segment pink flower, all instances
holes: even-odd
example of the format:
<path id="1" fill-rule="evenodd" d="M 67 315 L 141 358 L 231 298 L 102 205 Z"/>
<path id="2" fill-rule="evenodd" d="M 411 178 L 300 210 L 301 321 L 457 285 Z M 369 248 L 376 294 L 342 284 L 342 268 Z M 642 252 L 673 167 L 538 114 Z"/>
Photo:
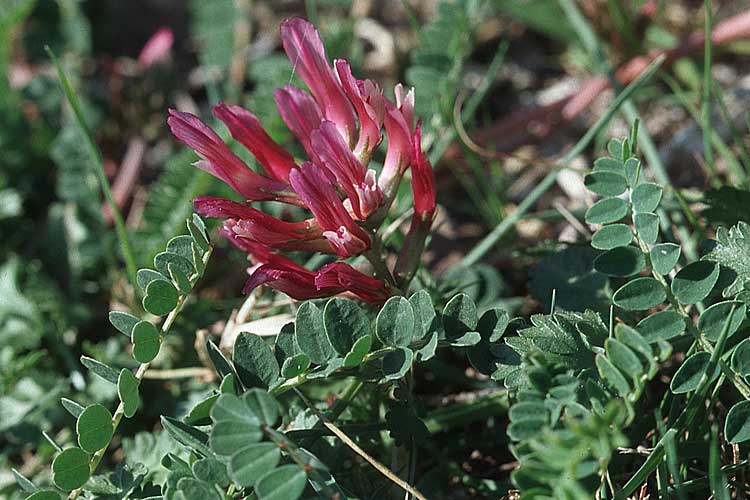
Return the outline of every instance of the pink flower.
<path id="1" fill-rule="evenodd" d="M 251 207 L 225 199 L 210 197 L 199 197 L 194 200 L 194 208 L 200 214 L 207 217 L 225 218 L 224 226 L 225 230 L 231 231 L 233 239 L 239 238 L 274 249 L 289 250 L 299 250 L 329 253 L 331 248 L 322 236 L 322 230 L 314 219 L 297 222 L 289 222 L 283 221 Z"/>
<path id="2" fill-rule="evenodd" d="M 339 131 L 348 143 L 351 144 L 357 128 L 353 109 L 334 73 L 328 63 L 320 36 L 312 24 L 302 18 L 291 18 L 281 23 L 281 36 L 283 47 L 294 68 L 308 87 L 323 111 L 325 117 L 335 123 Z"/>
<path id="3" fill-rule="evenodd" d="M 213 108 L 214 115 L 226 125 L 233 138 L 245 146 L 253 154 L 268 175 L 279 181 L 287 182 L 289 171 L 296 166 L 292 156 L 277 144 L 265 131 L 256 116 L 243 108 L 237 106 L 220 103 Z"/>
<path id="4" fill-rule="evenodd" d="M 290 174 L 290 182 L 294 190 L 314 215 L 323 231 L 323 235 L 328 241 L 334 251 L 341 257 L 348 257 L 360 254 L 370 246 L 370 239 L 366 232 L 358 226 L 347 211 L 333 186 L 320 167 L 307 161 L 298 169 L 294 169 Z"/>
<path id="5" fill-rule="evenodd" d="M 142 69 L 146 69 L 157 63 L 167 59 L 171 50 L 174 40 L 173 31 L 169 28 L 165 27 L 160 29 L 151 36 L 143 47 L 138 57 L 138 64 Z"/>
<path id="6" fill-rule="evenodd" d="M 245 198 L 253 201 L 289 198 L 294 195 L 289 192 L 287 183 L 270 179 L 254 172 L 238 157 L 232 153 L 218 135 L 195 116 L 191 114 L 170 109 L 168 123 L 174 135 L 198 154 L 203 159 L 196 163 L 197 167 L 224 181 Z"/>
<path id="7" fill-rule="evenodd" d="M 319 127 L 323 119 L 320 109 L 314 99 L 307 93 L 291 85 L 286 85 L 282 88 L 276 89 L 274 96 L 278 109 L 283 119 L 287 126 L 301 143 L 311 159 L 315 159 L 315 153 L 311 143 L 311 132 Z"/>
<path id="8" fill-rule="evenodd" d="M 289 259 L 280 255 L 274 254 L 269 257 L 268 261 L 263 263 L 254 269 L 242 292 L 248 293 L 261 284 L 266 284 L 272 288 L 282 292 L 297 300 L 302 300 L 333 295 L 342 291 L 342 287 L 333 288 L 317 287 L 315 281 L 316 274 L 298 265 Z"/>
<path id="9" fill-rule="evenodd" d="M 379 206 L 382 199 L 382 194 L 375 180 L 375 173 L 372 169 L 368 171 L 354 155 L 345 143 L 332 122 L 324 120 L 319 129 L 312 132 L 312 145 L 315 150 L 320 165 L 325 167 L 333 176 L 346 194 L 350 205 L 353 212 L 359 220 L 364 220 Z"/>
<path id="10" fill-rule="evenodd" d="M 421 119 L 417 124 L 413 137 L 414 149 L 414 156 L 412 162 L 412 189 L 414 201 L 414 213 L 420 220 L 431 222 L 435 211 L 436 203 L 435 181 L 434 174 L 432 167 L 429 161 L 424 155 L 421 146 Z"/>
<path id="11" fill-rule="evenodd" d="M 356 80 L 352 74 L 349 64 L 344 60 L 336 60 L 334 64 L 346 94 L 352 102 L 357 112 L 360 122 L 360 129 L 359 138 L 353 153 L 368 161 L 372 153 L 382 140 L 381 130 L 385 112 L 385 99 L 377 84 L 369 80 Z"/>
<path id="12" fill-rule="evenodd" d="M 391 103 L 387 102 L 384 122 L 388 143 L 385 159 L 378 183 L 384 194 L 388 197 L 392 197 L 404 171 L 408 168 L 413 154 L 411 126 L 407 120 L 410 116 L 410 109 L 406 107 L 407 114 Z"/>
<path id="13" fill-rule="evenodd" d="M 335 262 L 327 265 L 320 269 L 316 275 L 315 280 L 316 285 L 320 290 L 342 288 L 346 291 L 351 292 L 359 298 L 368 302 L 377 303 L 384 302 L 391 295 L 383 281 L 368 276 L 355 269 L 351 266 L 342 262 Z"/>

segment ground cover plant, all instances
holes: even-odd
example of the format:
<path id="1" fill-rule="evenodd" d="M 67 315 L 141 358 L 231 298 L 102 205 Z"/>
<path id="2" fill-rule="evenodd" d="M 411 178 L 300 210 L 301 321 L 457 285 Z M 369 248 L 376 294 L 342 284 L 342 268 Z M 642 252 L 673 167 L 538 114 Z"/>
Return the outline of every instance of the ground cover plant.
<path id="1" fill-rule="evenodd" d="M 126 3 L 67 0 L 0 0 L 0 143 L 3 154 L 0 180 L 0 494 L 9 498 L 324 499 L 640 499 L 747 498 L 750 438 L 750 267 L 748 61 L 750 14 L 740 2 L 643 2 L 549 0 L 265 1 L 225 0 Z"/>

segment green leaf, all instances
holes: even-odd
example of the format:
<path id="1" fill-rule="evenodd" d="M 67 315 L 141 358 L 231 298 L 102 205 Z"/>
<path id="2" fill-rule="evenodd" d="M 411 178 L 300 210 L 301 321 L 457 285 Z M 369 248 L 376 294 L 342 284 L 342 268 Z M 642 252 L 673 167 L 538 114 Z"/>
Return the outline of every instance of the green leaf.
<path id="1" fill-rule="evenodd" d="M 187 227 L 191 236 L 199 248 L 204 252 L 210 248 L 210 244 L 206 230 L 205 224 L 197 214 L 193 214 L 191 219 L 187 219 Z"/>
<path id="2" fill-rule="evenodd" d="M 407 348 L 400 347 L 385 354 L 382 361 L 382 367 L 386 380 L 396 380 L 402 378 L 410 369 L 413 359 L 413 352 Z"/>
<path id="3" fill-rule="evenodd" d="M 477 325 L 477 330 L 480 334 L 483 340 L 490 342 L 496 342 L 501 339 L 505 332 L 510 321 L 509 313 L 499 308 L 494 308 L 486 311 L 481 317 Z"/>
<path id="4" fill-rule="evenodd" d="M 177 267 L 171 262 L 167 264 L 168 272 L 173 281 L 177 286 L 180 292 L 184 294 L 188 294 L 192 289 L 192 284 L 189 280 L 187 276 Z"/>
<path id="5" fill-rule="evenodd" d="M 299 354 L 303 354 L 296 343 L 294 332 L 294 322 L 290 322 L 283 325 L 276 337 L 273 349 L 274 354 L 280 366 L 282 366 L 286 360 Z M 306 354 L 305 356 L 308 360 L 309 365 L 309 358 Z"/>
<path id="6" fill-rule="evenodd" d="M 181 495 L 176 497 L 180 500 L 222 500 L 222 497 L 211 484 L 191 477 L 181 477 L 177 483 L 177 490 Z"/>
<path id="7" fill-rule="evenodd" d="M 450 345 L 456 347 L 468 347 L 477 345 L 482 339 L 480 333 L 475 331 L 467 332 L 460 337 L 450 340 Z"/>
<path id="8" fill-rule="evenodd" d="M 139 363 L 150 363 L 158 354 L 160 349 L 161 341 L 159 332 L 154 325 L 147 321 L 141 321 L 135 325 L 132 332 L 133 356 Z"/>
<path id="9" fill-rule="evenodd" d="M 613 301 L 615 305 L 627 310 L 646 310 L 661 304 L 666 298 L 666 293 L 659 282 L 652 278 L 648 277 L 641 277 L 633 280 L 627 283 L 616 291 L 613 296 Z"/>
<path id="10" fill-rule="evenodd" d="M 218 374 L 223 378 L 230 374 L 236 377 L 236 374 L 233 366 L 220 349 L 210 340 L 206 344 L 206 348 L 210 358 Z"/>
<path id="11" fill-rule="evenodd" d="M 628 347 L 637 353 L 640 353 L 650 366 L 654 366 L 655 363 L 653 350 L 646 339 L 636 330 L 624 324 L 618 324 L 615 329 L 615 338 L 620 342 Z"/>
<path id="12" fill-rule="evenodd" d="M 608 338 L 605 343 L 605 351 L 608 358 L 612 363 L 621 373 L 625 374 L 631 378 L 633 382 L 637 385 L 644 370 L 643 365 L 636 354 L 628 347 L 616 339 Z"/>
<path id="13" fill-rule="evenodd" d="M 607 144 L 607 150 L 612 157 L 616 158 L 623 158 L 623 141 L 618 138 L 611 138 Z"/>
<path id="14" fill-rule="evenodd" d="M 624 172 L 624 167 L 623 162 L 619 159 L 621 156 L 620 152 L 617 154 L 613 154 L 614 158 L 606 157 L 597 158 L 594 162 L 594 166 L 592 170 L 595 172 L 608 172 L 615 173 L 621 176 Z"/>
<path id="15" fill-rule="evenodd" d="M 658 206 L 661 200 L 663 189 L 661 186 L 651 183 L 643 183 L 636 186 L 631 193 L 631 200 L 635 212 L 654 212 Z"/>
<path id="16" fill-rule="evenodd" d="M 53 490 L 38 490 L 27 497 L 25 500 L 60 500 L 61 498 L 57 492 Z"/>
<path id="17" fill-rule="evenodd" d="M 714 304 L 705 310 L 700 316 L 697 325 L 699 331 L 704 334 L 707 339 L 715 342 L 724 329 L 727 318 L 732 312 L 732 316 L 727 334 L 727 338 L 731 337 L 740 327 L 746 316 L 746 308 L 744 302 L 734 301 L 725 301 Z"/>
<path id="18" fill-rule="evenodd" d="M 602 196 L 617 196 L 625 192 L 627 188 L 627 182 L 624 176 L 618 173 L 602 170 L 593 172 L 584 177 L 584 184 L 587 189 Z"/>
<path id="19" fill-rule="evenodd" d="M 123 368 L 120 373 L 117 384 L 118 396 L 123 403 L 124 413 L 125 417 L 129 418 L 133 416 L 136 412 L 140 403 L 139 390 L 139 382 L 130 369 Z"/>
<path id="20" fill-rule="evenodd" d="M 731 443 L 741 443 L 750 440 L 750 401 L 741 401 L 732 407 L 727 414 L 725 424 L 724 432 L 726 440 Z"/>
<path id="21" fill-rule="evenodd" d="M 452 339 L 459 338 L 468 332 L 475 331 L 478 323 L 478 318 L 476 306 L 473 300 L 466 293 L 460 293 L 450 299 L 443 309 L 442 320 L 447 338 Z"/>
<path id="22" fill-rule="evenodd" d="M 680 270 L 675 276 L 672 282 L 671 287 L 672 292 L 680 303 L 685 304 L 694 304 L 701 301 L 708 296 L 719 278 L 719 266 L 712 262 L 703 260 L 691 263 Z"/>
<path id="23" fill-rule="evenodd" d="M 16 483 L 25 493 L 35 493 L 38 489 L 34 484 L 34 483 L 19 472 L 15 468 L 11 468 L 11 473 L 12 473 Z"/>
<path id="24" fill-rule="evenodd" d="M 644 243 L 648 245 L 652 245 L 657 241 L 659 233 L 659 219 L 656 214 L 648 212 L 634 214 L 634 223 L 637 234 Z"/>
<path id="25" fill-rule="evenodd" d="M 137 317 L 125 312 L 117 311 L 109 311 L 109 321 L 119 332 L 129 337 L 130 338 L 133 327 L 140 321 Z"/>
<path id="26" fill-rule="evenodd" d="M 260 441 L 263 435 L 260 427 L 261 423 L 259 416 L 254 413 L 254 408 L 249 406 L 245 397 L 241 398 L 231 394 L 222 394 L 216 402 L 211 412 L 211 417 L 214 422 L 210 438 L 211 449 L 219 455 L 230 456 L 237 451 L 238 443 L 248 444 Z"/>
<path id="27" fill-rule="evenodd" d="M 609 197 L 600 200 L 590 207 L 585 214 L 585 222 L 588 224 L 608 224 L 616 222 L 628 215 L 629 209 L 627 202 L 621 198 L 613 197 Z"/>
<path id="28" fill-rule="evenodd" d="M 263 476 L 256 484 L 254 490 L 259 500 L 296 500 L 301 496 L 307 483 L 307 476 L 302 468 L 296 465 L 284 465 Z"/>
<path id="29" fill-rule="evenodd" d="M 640 321 L 636 326 L 636 330 L 650 343 L 655 343 L 660 340 L 669 340 L 681 334 L 685 329 L 686 325 L 684 317 L 680 314 L 674 311 L 667 310 L 658 312 L 647 317 Z"/>
<path id="30" fill-rule="evenodd" d="M 750 339 L 744 339 L 737 345 L 732 353 L 731 360 L 731 367 L 734 372 L 743 377 L 750 375 Z"/>
<path id="31" fill-rule="evenodd" d="M 625 246 L 611 249 L 599 255 L 594 261 L 594 267 L 597 271 L 610 276 L 623 277 L 628 277 L 633 276 L 641 272 L 645 266 L 645 258 L 641 250 L 632 246 Z"/>
<path id="32" fill-rule="evenodd" d="M 194 405 L 190 410 L 184 420 L 186 424 L 194 426 L 199 425 L 209 425 L 211 422 L 210 413 L 219 396 L 218 394 L 214 394 Z M 225 381 L 234 377 L 231 374 L 226 376 Z M 223 386 L 224 381 L 222 383 Z"/>
<path id="33" fill-rule="evenodd" d="M 61 404 L 73 417 L 77 419 L 84 410 L 85 408 L 76 402 L 66 398 L 61 398 Z"/>
<path id="34" fill-rule="evenodd" d="M 193 256 L 192 253 L 193 238 L 188 235 L 180 235 L 174 237 L 167 242 L 166 249 L 167 252 L 178 255 L 191 262 Z"/>
<path id="35" fill-rule="evenodd" d="M 709 352 L 697 352 L 684 361 L 673 377 L 670 386 L 671 391 L 676 394 L 683 394 L 697 389 L 708 366 L 711 356 Z M 710 382 L 714 380 L 719 376 L 720 370 L 718 364 L 710 378 Z"/>
<path id="36" fill-rule="evenodd" d="M 166 315 L 176 307 L 179 297 L 178 291 L 171 282 L 159 279 L 151 281 L 147 286 L 145 295 L 142 301 L 143 306 L 145 310 L 155 315 L 160 316 Z"/>
<path id="37" fill-rule="evenodd" d="M 216 484 L 223 488 L 227 487 L 230 483 L 230 479 L 227 473 L 227 468 L 225 464 L 214 458 L 203 458 L 194 462 L 192 466 L 192 472 L 197 479 L 212 484 Z"/>
<path id="38" fill-rule="evenodd" d="M 408 346 L 411 342 L 414 335 L 415 321 L 415 315 L 411 305 L 405 297 L 395 296 L 389 299 L 382 307 L 376 319 L 376 334 L 378 338 L 384 345 L 395 346 Z"/>
<path id="39" fill-rule="evenodd" d="M 672 270 L 679 260 L 681 253 L 681 247 L 673 243 L 659 243 L 661 244 L 654 245 L 650 251 L 651 262 L 654 270 L 659 274 L 665 275 L 672 271 Z"/>
<path id="40" fill-rule="evenodd" d="M 114 369 L 102 363 L 95 359 L 82 355 L 80 359 L 83 365 L 87 367 L 91 372 L 104 380 L 117 385 L 117 383 L 119 376 L 118 372 Z"/>
<path id="41" fill-rule="evenodd" d="M 624 174 L 627 180 L 628 186 L 632 187 L 636 186 L 639 176 L 641 168 L 640 160 L 631 157 L 626 160 L 624 164 Z"/>
<path id="42" fill-rule="evenodd" d="M 606 357 L 601 354 L 597 354 L 595 360 L 596 366 L 600 375 L 608 384 L 614 388 L 621 397 L 625 397 L 631 389 L 626 379 L 622 374 Z"/>
<path id="43" fill-rule="evenodd" d="M 64 491 L 71 491 L 84 485 L 88 480 L 90 476 L 89 459 L 89 454 L 79 448 L 69 448 L 60 453 L 54 460 L 52 466 L 53 481 L 58 487 Z"/>
<path id="44" fill-rule="evenodd" d="M 231 456 L 229 464 L 229 473 L 233 481 L 243 487 L 253 487 L 258 481 L 258 480 L 275 469 L 281 457 L 280 451 L 278 447 L 275 443 L 267 442 L 252 444 L 239 450 L 239 451 Z"/>
<path id="45" fill-rule="evenodd" d="M 233 352 L 233 362 L 241 382 L 246 387 L 261 387 L 268 388 L 278 379 L 280 370 L 278 363 L 270 347 L 259 336 L 242 331 L 236 339 Z"/>
<path id="46" fill-rule="evenodd" d="M 414 339 L 423 339 L 437 330 L 437 315 L 431 298 L 428 292 L 421 290 L 412 295 L 409 299 L 411 305 L 415 316 L 415 330 Z"/>
<path id="47" fill-rule="evenodd" d="M 428 342 L 417 351 L 416 352 L 416 356 L 418 361 L 426 361 L 434 357 L 438 345 L 439 337 L 437 331 L 431 335 L 431 336 Z"/>
<path id="48" fill-rule="evenodd" d="M 76 427 L 76 431 L 78 435 L 78 441 L 80 448 L 90 453 L 94 453 L 107 446 L 112 438 L 114 430 L 112 422 L 112 415 L 108 409 L 100 404 L 94 404 L 86 407 L 77 420 Z"/>
<path id="49" fill-rule="evenodd" d="M 737 274 L 735 281 L 724 290 L 724 297 L 731 297 L 742 291 L 745 283 L 750 282 L 750 224 L 741 221 L 730 229 L 722 228 L 717 229 L 717 244 L 704 258 L 715 262 L 731 269 Z"/>
<path id="50" fill-rule="evenodd" d="M 344 357 L 343 364 L 343 368 L 353 368 L 361 364 L 365 356 L 371 349 L 373 339 L 371 335 L 367 335 L 359 338 L 354 344 L 351 351 Z"/>
<path id="51" fill-rule="evenodd" d="M 619 247 L 623 247 L 629 245 L 633 239 L 633 234 L 631 228 L 624 224 L 613 224 L 602 227 L 593 234 L 591 241 L 591 247 L 601 250 L 608 250 Z"/>
<path id="52" fill-rule="evenodd" d="M 336 352 L 327 337 L 323 323 L 323 312 L 313 303 L 309 301 L 301 304 L 297 312 L 295 322 L 295 336 L 297 344 L 301 350 L 308 356 L 313 363 L 320 365 L 324 364 L 328 361 L 336 356 Z"/>
<path id="53" fill-rule="evenodd" d="M 139 287 L 144 291 L 152 281 L 158 280 L 165 281 L 169 281 L 167 277 L 158 272 L 150 269 L 145 268 L 138 270 L 136 280 Z"/>
<path id="54" fill-rule="evenodd" d="M 340 298 L 333 298 L 327 302 L 324 308 L 323 318 L 325 332 L 331 345 L 340 355 L 344 356 L 350 352 L 357 339 L 371 333 L 370 322 L 361 307 L 351 300 Z"/>
<path id="55" fill-rule="evenodd" d="M 310 359 L 306 354 L 300 353 L 285 360 L 281 369 L 282 376 L 287 379 L 295 377 L 306 371 L 310 366 Z"/>
<path id="56" fill-rule="evenodd" d="M 208 436 L 202 431 L 196 428 L 171 417 L 163 416 L 161 418 L 162 426 L 175 441 L 188 448 L 194 450 L 204 456 L 212 456 L 212 452 L 208 445 Z M 236 441 L 233 446 L 236 448 Z"/>
<path id="57" fill-rule="evenodd" d="M 170 264 L 187 277 L 194 273 L 194 267 L 191 261 L 192 259 L 192 255 L 188 257 L 169 252 L 161 252 L 154 257 L 154 266 L 158 272 L 165 276 L 169 276 L 168 265 Z"/>

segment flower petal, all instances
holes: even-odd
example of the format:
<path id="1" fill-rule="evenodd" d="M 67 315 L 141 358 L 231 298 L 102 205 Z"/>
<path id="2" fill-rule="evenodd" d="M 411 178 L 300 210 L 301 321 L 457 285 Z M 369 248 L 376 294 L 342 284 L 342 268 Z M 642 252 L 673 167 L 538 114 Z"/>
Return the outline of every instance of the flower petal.
<path id="1" fill-rule="evenodd" d="M 345 92 L 355 107 L 361 124 L 358 141 L 354 150 L 355 154 L 366 161 L 381 142 L 382 138 L 381 129 L 383 122 L 385 110 L 384 97 L 377 84 L 369 80 L 358 80 L 353 76 L 349 63 L 344 60 L 336 60 L 334 64 Z"/>
<path id="2" fill-rule="evenodd" d="M 315 284 L 320 290 L 329 289 L 334 289 L 340 287 L 352 293 L 363 300 L 374 303 L 384 302 L 391 295 L 388 290 L 386 284 L 382 281 L 364 274 L 345 263 L 341 262 L 334 262 L 325 266 L 318 271 L 315 277 Z"/>

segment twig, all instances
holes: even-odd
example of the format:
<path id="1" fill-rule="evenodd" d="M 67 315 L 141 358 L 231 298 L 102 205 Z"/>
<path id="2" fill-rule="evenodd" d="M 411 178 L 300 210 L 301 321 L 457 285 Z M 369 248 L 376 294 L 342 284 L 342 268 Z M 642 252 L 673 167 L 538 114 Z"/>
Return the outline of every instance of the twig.
<path id="1" fill-rule="evenodd" d="M 388 479 L 419 500 L 427 500 L 425 496 L 419 492 L 416 488 L 407 483 L 392 472 L 384 465 L 370 455 L 359 446 L 345 433 L 323 415 L 301 391 L 295 388 L 294 390 L 297 394 L 318 418 L 322 421 L 324 426 L 329 430 L 346 445 L 366 461 Z"/>
<path id="2" fill-rule="evenodd" d="M 144 379 L 167 380 L 185 378 L 196 378 L 211 377 L 215 373 L 211 369 L 203 367 L 189 367 L 187 368 L 182 368 L 166 370 L 156 370 L 150 369 L 145 372 L 143 377 Z"/>

